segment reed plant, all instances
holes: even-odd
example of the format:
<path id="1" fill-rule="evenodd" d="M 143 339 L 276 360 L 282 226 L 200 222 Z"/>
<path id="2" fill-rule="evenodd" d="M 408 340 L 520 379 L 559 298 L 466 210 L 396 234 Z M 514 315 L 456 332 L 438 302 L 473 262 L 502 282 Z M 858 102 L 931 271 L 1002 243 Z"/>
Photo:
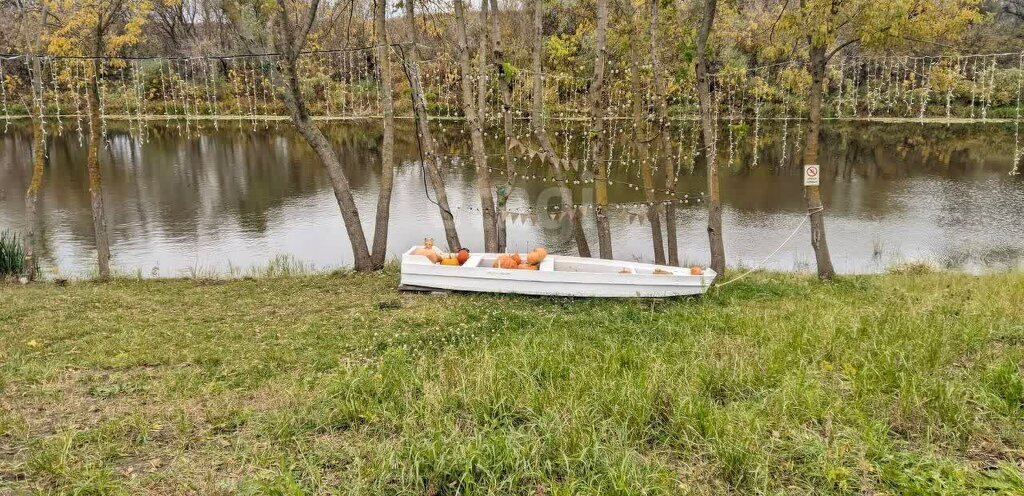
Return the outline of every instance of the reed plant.
<path id="1" fill-rule="evenodd" d="M 22 274 L 25 267 L 25 256 L 21 241 L 15 232 L 9 229 L 5 229 L 0 234 L 0 278 L 14 277 Z"/>

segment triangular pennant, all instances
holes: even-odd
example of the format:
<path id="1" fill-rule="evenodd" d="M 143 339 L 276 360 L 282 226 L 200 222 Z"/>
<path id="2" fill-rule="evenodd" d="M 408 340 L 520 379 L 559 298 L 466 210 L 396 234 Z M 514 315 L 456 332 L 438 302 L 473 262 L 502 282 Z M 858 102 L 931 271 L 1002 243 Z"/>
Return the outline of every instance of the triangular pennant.
<path id="1" fill-rule="evenodd" d="M 532 225 L 536 225 L 537 223 L 538 217 L 535 213 L 531 213 L 529 216 L 530 221 Z"/>

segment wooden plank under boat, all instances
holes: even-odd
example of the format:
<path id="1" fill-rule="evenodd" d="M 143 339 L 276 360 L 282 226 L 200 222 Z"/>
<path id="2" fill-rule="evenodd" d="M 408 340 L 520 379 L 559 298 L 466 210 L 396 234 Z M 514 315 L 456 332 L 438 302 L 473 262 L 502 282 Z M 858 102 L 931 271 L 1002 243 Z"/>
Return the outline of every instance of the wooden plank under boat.
<path id="1" fill-rule="evenodd" d="M 539 265 L 538 270 L 506 269 L 492 267 L 499 254 L 488 253 L 471 255 L 464 265 L 458 266 L 435 264 L 425 256 L 414 254 L 424 246 L 414 246 L 401 256 L 401 289 L 418 290 L 440 290 L 576 297 L 665 297 L 703 294 L 717 275 L 712 269 L 703 269 L 703 275 L 691 275 L 689 268 L 684 268 L 623 261 L 556 255 L 548 255 Z M 445 254 L 436 247 L 432 249 L 440 255 Z"/>

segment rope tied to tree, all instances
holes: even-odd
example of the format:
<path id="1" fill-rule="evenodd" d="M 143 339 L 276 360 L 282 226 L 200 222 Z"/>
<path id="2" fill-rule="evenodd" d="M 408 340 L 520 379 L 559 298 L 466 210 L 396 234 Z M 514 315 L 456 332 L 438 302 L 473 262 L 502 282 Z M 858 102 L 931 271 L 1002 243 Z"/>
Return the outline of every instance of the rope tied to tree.
<path id="1" fill-rule="evenodd" d="M 819 206 L 814 208 L 809 208 L 806 215 L 802 217 L 800 222 L 792 231 L 780 245 L 767 256 L 744 273 L 726 282 L 712 286 L 712 288 L 719 288 L 740 280 L 757 270 L 766 262 L 777 254 L 799 231 L 811 216 L 824 211 L 824 206 Z"/>

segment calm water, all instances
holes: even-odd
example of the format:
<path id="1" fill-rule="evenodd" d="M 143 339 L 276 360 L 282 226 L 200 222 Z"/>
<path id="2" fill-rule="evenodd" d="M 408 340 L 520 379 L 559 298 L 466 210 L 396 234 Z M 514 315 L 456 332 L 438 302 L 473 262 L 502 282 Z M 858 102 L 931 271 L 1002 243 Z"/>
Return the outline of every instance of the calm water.
<path id="1" fill-rule="evenodd" d="M 148 142 L 140 143 L 113 123 L 103 158 L 108 221 L 112 234 L 113 265 L 118 271 L 146 276 L 167 276 L 246 270 L 287 254 L 317 268 L 344 266 L 352 261 L 350 250 L 329 182 L 310 149 L 284 124 L 253 127 L 243 122 L 187 135 L 173 126 L 150 126 Z M 1024 265 L 1024 178 L 1008 176 L 1014 152 L 1013 128 L 1003 124 L 946 125 L 845 123 L 829 125 L 823 141 L 823 182 L 829 242 L 837 270 L 848 273 L 881 271 L 898 262 L 925 259 L 944 266 L 976 271 Z M 792 127 L 784 159 L 780 124 L 763 125 L 756 165 L 749 150 L 750 136 L 736 146 L 733 166 L 723 174 L 725 240 L 729 264 L 753 265 L 775 248 L 801 220 L 803 205 L 799 166 L 793 160 Z M 75 133 L 65 129 L 62 137 L 53 133 L 37 222 L 42 234 L 42 265 L 49 274 L 80 276 L 93 273 L 94 256 L 84 152 Z M 444 240 L 436 208 L 427 201 L 410 125 L 406 122 L 398 134 L 396 182 L 390 227 L 389 258 L 428 236 Z M 371 232 L 379 178 L 379 123 L 332 124 L 329 130 L 343 156 L 367 232 Z M 30 132 L 23 124 L 0 135 L 0 228 L 26 229 L 24 194 L 30 175 Z M 482 246 L 474 168 L 464 160 L 450 159 L 446 177 L 462 240 L 471 250 Z M 635 207 L 612 210 L 615 258 L 651 261 L 650 226 L 635 221 Z M 573 253 L 570 232 L 557 222 L 510 224 L 510 247 L 517 249 L 544 244 L 554 252 Z M 695 203 L 677 210 L 682 261 L 707 264 L 704 205 Z M 520 170 L 532 178 L 520 181 L 510 205 L 524 207 L 557 200 L 539 165 L 520 164 Z M 765 266 L 782 270 L 811 270 L 813 259 L 807 226 Z M 611 202 L 637 201 L 643 196 L 627 183 L 640 183 L 636 167 L 616 162 Z M 706 179 L 699 160 L 694 172 L 680 175 L 679 193 L 699 197 Z M 449 155 L 467 154 L 465 137 L 448 131 L 441 147 Z M 581 184 L 576 197 L 585 201 L 592 192 Z M 596 250 L 593 222 L 586 226 Z M 729 147 L 723 141 L 723 161 Z"/>

